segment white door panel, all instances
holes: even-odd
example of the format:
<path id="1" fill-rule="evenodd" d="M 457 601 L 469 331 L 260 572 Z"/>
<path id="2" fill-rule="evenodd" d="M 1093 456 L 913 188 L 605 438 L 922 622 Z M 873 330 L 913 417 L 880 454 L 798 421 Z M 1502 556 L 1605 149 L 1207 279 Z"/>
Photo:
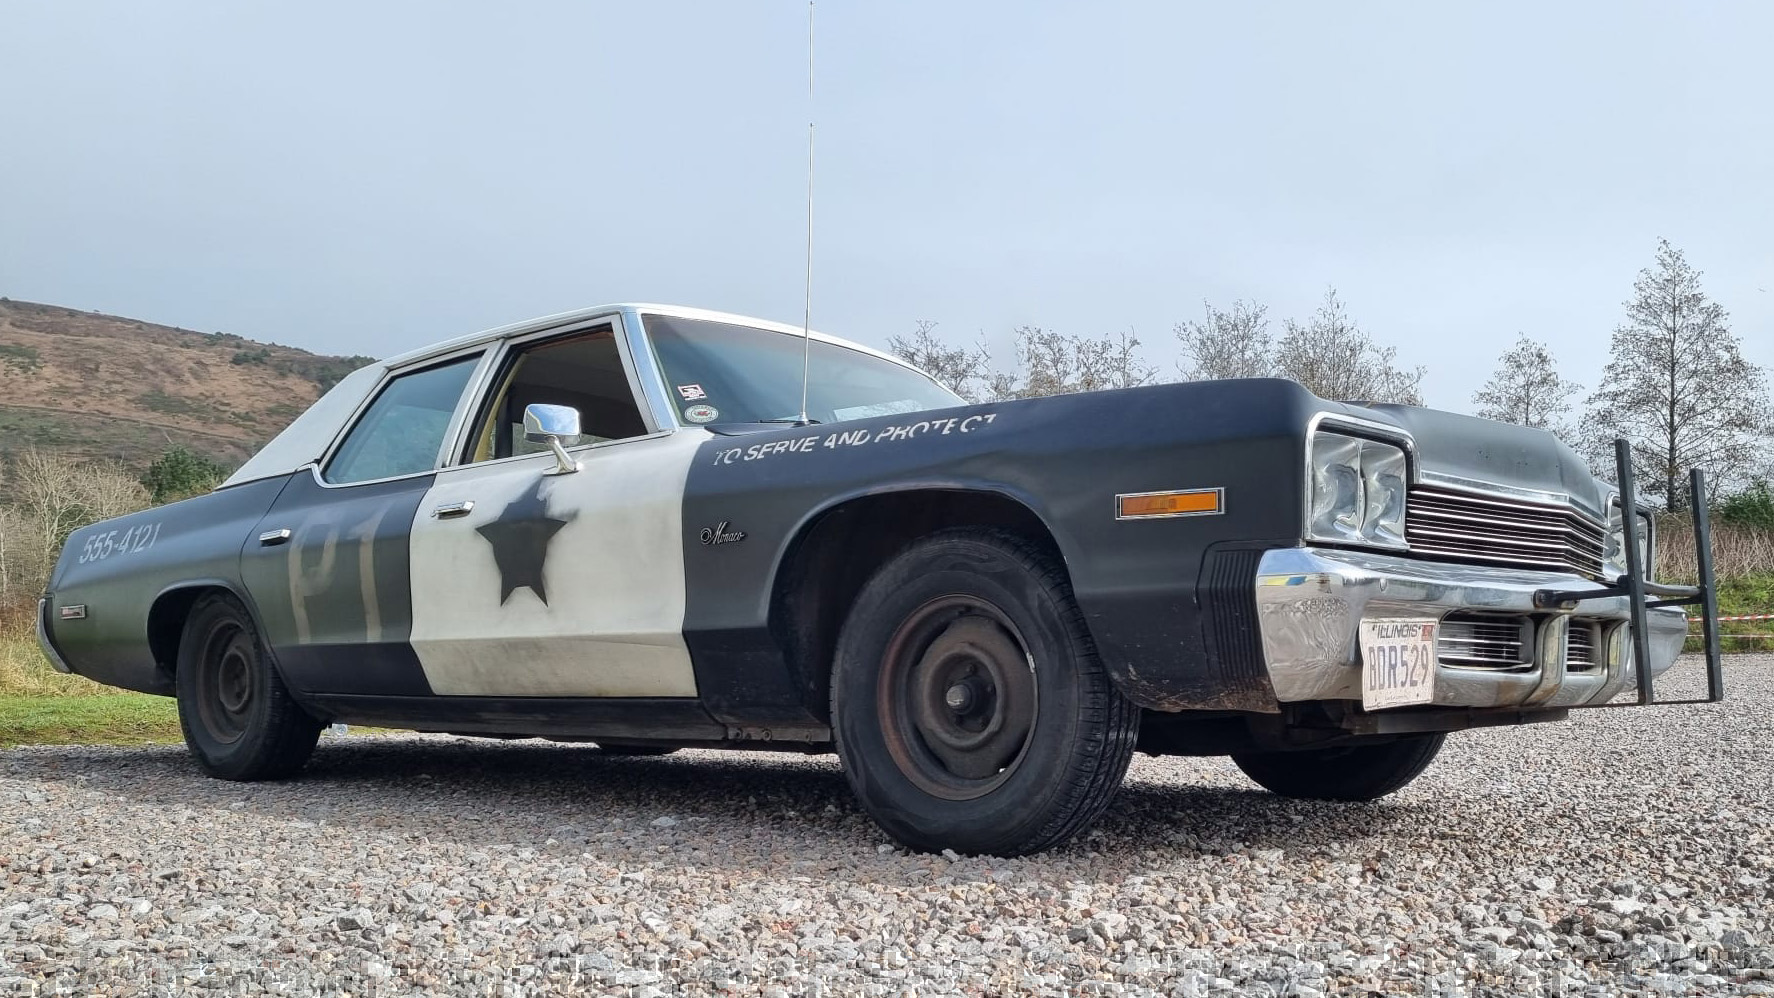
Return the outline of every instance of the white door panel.
<path id="1" fill-rule="evenodd" d="M 583 470 L 558 477 L 543 474 L 556 465 L 550 453 L 441 471 L 416 513 L 411 542 L 413 621 L 411 642 L 435 694 L 493 696 L 688 697 L 698 692 L 682 630 L 684 615 L 682 499 L 690 463 L 705 434 L 680 432 L 574 450 Z M 440 519 L 434 511 L 460 503 L 473 503 L 468 514 Z"/>

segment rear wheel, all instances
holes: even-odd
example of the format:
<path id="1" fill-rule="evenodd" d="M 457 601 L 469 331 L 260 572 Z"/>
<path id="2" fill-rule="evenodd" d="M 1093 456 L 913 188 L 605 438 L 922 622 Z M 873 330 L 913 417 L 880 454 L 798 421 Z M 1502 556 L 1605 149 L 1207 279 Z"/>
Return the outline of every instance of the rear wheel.
<path id="1" fill-rule="evenodd" d="M 840 634 L 831 689 L 834 739 L 849 782 L 866 810 L 890 835 L 917 849 L 1012 855 L 1039 851 L 1061 843 L 1086 827 L 1107 807 L 1123 778 L 1138 734 L 1139 710 L 1121 696 L 1104 672 L 1063 571 L 1050 556 L 1017 539 L 986 530 L 954 530 L 926 537 L 882 567 L 861 591 Z"/>
<path id="2" fill-rule="evenodd" d="M 323 726 L 296 704 L 269 661 L 251 618 L 239 601 L 228 595 L 200 597 L 187 618 L 179 648 L 175 680 L 179 716 L 186 744 L 201 766 L 211 775 L 228 780 L 255 780 L 287 777 L 299 771 L 311 755 Z"/>
<path id="3" fill-rule="evenodd" d="M 1429 766 L 1445 742 L 1445 732 L 1410 736 L 1378 744 L 1295 751 L 1233 754 L 1233 761 L 1252 780 L 1274 793 L 1291 798 L 1345 801 L 1368 801 L 1391 794 L 1411 782 Z"/>

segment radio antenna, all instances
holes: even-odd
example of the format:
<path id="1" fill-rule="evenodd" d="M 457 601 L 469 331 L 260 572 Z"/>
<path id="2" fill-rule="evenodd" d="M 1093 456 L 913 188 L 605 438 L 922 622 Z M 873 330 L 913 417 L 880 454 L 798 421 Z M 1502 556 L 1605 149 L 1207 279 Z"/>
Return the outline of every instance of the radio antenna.
<path id="1" fill-rule="evenodd" d="M 806 213 L 806 261 L 804 288 L 803 361 L 800 410 L 798 418 L 799 425 L 808 425 L 811 421 L 807 410 L 810 355 L 811 298 L 813 234 L 814 136 L 813 108 L 814 94 L 814 0 L 808 1 L 808 107 Z"/>

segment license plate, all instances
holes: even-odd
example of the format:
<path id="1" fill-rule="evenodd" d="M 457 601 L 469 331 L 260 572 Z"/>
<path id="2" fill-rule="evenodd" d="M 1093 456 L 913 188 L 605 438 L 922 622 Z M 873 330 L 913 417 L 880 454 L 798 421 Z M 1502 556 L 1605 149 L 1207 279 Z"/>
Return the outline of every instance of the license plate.
<path id="1" fill-rule="evenodd" d="M 1362 661 L 1362 698 L 1364 710 L 1373 710 L 1433 703 L 1436 671 L 1436 621 L 1417 618 L 1381 618 L 1361 621 L 1359 638 Z"/>

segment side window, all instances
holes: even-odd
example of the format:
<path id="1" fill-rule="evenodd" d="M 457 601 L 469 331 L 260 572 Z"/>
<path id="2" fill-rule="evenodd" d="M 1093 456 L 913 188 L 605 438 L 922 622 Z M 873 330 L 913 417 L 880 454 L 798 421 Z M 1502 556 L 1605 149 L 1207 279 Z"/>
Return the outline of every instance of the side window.
<path id="1" fill-rule="evenodd" d="M 351 429 L 325 469 L 324 480 L 334 484 L 349 484 L 429 471 L 436 467 L 438 454 L 451 418 L 479 359 L 477 355 L 395 378 L 388 383 Z"/>
<path id="2" fill-rule="evenodd" d="M 513 353 L 481 409 L 466 461 L 477 462 L 549 450 L 548 446 L 525 440 L 522 417 L 526 406 L 537 403 L 568 405 L 580 411 L 582 433 L 577 439 L 562 440 L 566 446 L 645 435 L 647 430 L 630 386 L 611 327 L 606 326 L 522 347 Z"/>

